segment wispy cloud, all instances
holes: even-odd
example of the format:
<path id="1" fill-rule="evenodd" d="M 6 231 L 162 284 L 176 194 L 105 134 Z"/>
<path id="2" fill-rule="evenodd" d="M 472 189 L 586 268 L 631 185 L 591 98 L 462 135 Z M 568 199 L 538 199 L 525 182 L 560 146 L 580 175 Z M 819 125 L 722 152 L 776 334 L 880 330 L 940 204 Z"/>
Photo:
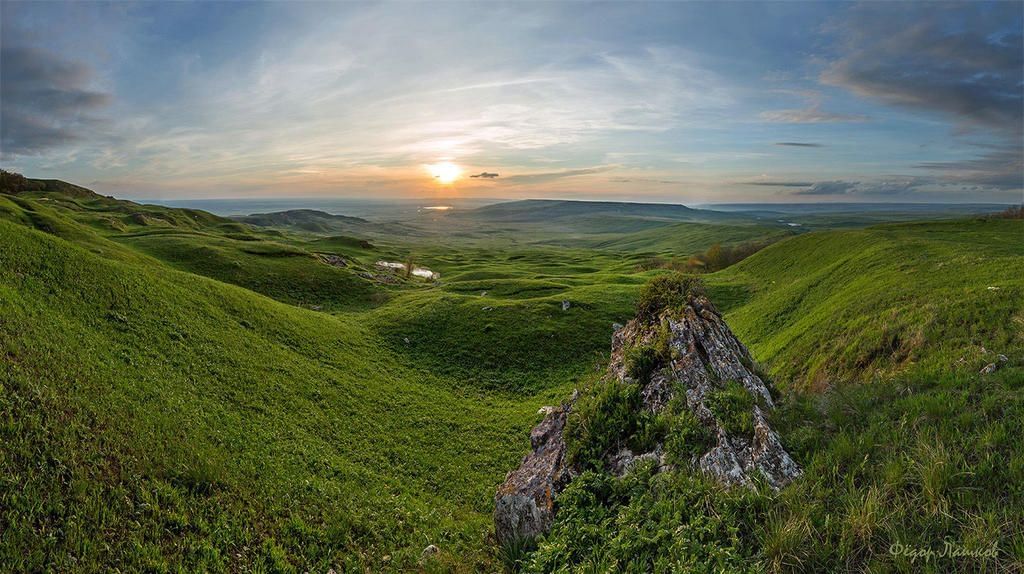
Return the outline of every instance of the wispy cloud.
<path id="1" fill-rule="evenodd" d="M 856 114 L 848 114 L 825 111 L 815 107 L 810 108 L 767 111 L 761 113 L 760 117 L 765 121 L 777 123 L 824 123 L 847 122 L 863 122 L 868 120 L 868 116 Z"/>
<path id="2" fill-rule="evenodd" d="M 860 182 L 841 181 L 831 181 L 817 182 L 806 188 L 792 192 L 797 195 L 836 195 L 847 194 L 856 188 Z"/>
<path id="3" fill-rule="evenodd" d="M 548 182 L 560 179 L 574 177 L 597 174 L 607 172 L 616 168 L 618 166 L 612 165 L 590 167 L 549 172 L 532 173 L 515 175 L 504 178 L 502 181 L 513 184 L 531 184 Z"/>
<path id="4" fill-rule="evenodd" d="M 789 147 L 812 148 L 817 148 L 824 147 L 824 144 L 809 142 L 776 142 L 775 145 L 778 146 Z"/>
<path id="5" fill-rule="evenodd" d="M 769 187 L 781 187 L 804 188 L 814 185 L 814 182 L 798 181 L 762 181 L 744 182 L 745 185 L 749 185 Z"/>

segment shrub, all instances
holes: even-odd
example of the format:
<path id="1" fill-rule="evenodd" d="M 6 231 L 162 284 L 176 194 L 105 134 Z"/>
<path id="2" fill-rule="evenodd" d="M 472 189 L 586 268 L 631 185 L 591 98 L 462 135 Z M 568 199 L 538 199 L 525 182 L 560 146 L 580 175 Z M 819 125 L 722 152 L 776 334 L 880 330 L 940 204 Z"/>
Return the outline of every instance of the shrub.
<path id="1" fill-rule="evenodd" d="M 698 420 L 696 416 L 687 410 L 682 410 L 672 418 L 665 442 L 665 448 L 669 463 L 679 466 L 688 465 L 693 457 L 698 457 L 709 451 L 715 439 L 710 430 Z"/>
<path id="2" fill-rule="evenodd" d="M 605 454 L 617 449 L 635 433 L 641 422 L 639 385 L 609 380 L 602 380 L 582 391 L 569 417 L 566 430 L 567 456 L 570 463 L 585 468 L 602 469 Z"/>
<path id="3" fill-rule="evenodd" d="M 755 398 L 741 383 L 734 381 L 728 381 L 723 388 L 709 393 L 705 398 L 705 404 L 714 414 L 727 433 L 734 435 L 752 435 L 754 430 L 754 423 L 752 410 L 755 403 Z"/>
<path id="4" fill-rule="evenodd" d="M 753 562 L 758 547 L 752 543 L 754 528 L 770 500 L 768 495 L 749 489 L 725 489 L 698 473 L 655 473 L 651 465 L 640 465 L 622 479 L 587 471 L 576 478 L 559 496 L 559 511 L 550 533 L 544 537 L 524 570 L 533 572 L 760 572 Z"/>
<path id="5" fill-rule="evenodd" d="M 656 369 L 660 358 L 658 350 L 653 345 L 637 345 L 627 350 L 624 355 L 625 368 L 627 375 L 642 385 L 647 383 Z"/>
<path id="6" fill-rule="evenodd" d="M 648 320 L 656 316 L 664 310 L 683 307 L 690 297 L 706 294 L 703 283 L 698 277 L 681 273 L 672 273 L 654 277 L 646 284 L 642 290 L 637 303 L 637 314 L 641 319 Z"/>
<path id="7" fill-rule="evenodd" d="M 517 536 L 502 543 L 498 549 L 498 556 L 506 573 L 513 573 L 519 572 L 532 551 L 536 549 L 536 542 L 534 538 Z"/>
<path id="8" fill-rule="evenodd" d="M 1024 219 L 1024 204 L 1019 206 L 1011 206 L 996 215 L 996 217 L 1006 219 Z"/>

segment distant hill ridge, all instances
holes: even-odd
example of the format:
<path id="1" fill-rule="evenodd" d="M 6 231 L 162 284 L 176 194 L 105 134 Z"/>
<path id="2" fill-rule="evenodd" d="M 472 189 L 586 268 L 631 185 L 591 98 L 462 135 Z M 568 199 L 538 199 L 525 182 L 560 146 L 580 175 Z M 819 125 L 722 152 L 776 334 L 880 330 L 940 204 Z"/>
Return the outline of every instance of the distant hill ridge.
<path id="1" fill-rule="evenodd" d="M 483 219 L 503 221 L 535 221 L 568 217 L 612 215 L 623 216 L 650 217 L 686 221 L 736 219 L 736 215 L 701 209 L 694 209 L 681 204 L 638 203 L 615 201 L 589 201 L 567 200 L 529 199 L 518 201 L 499 203 L 461 212 L 462 215 Z"/>
<path id="2" fill-rule="evenodd" d="M 82 198 L 103 197 L 93 191 L 61 180 L 51 179 L 39 179 L 27 178 L 18 173 L 0 170 L 0 193 L 16 194 L 21 193 L 40 192 L 63 193 L 72 197 Z"/>
<path id="3" fill-rule="evenodd" d="M 288 227 L 304 231 L 319 233 L 337 231 L 339 225 L 370 225 L 370 221 L 357 217 L 331 214 L 326 212 L 310 209 L 296 209 L 284 211 L 249 215 L 231 218 L 237 221 L 261 227 Z"/>

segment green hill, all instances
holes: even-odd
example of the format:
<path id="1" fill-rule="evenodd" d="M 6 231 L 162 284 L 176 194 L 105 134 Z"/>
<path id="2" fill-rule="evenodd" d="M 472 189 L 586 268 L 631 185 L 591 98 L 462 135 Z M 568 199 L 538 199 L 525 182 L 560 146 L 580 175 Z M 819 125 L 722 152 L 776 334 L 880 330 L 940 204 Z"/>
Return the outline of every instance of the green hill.
<path id="1" fill-rule="evenodd" d="M 293 210 L 263 214 L 256 214 L 234 218 L 241 222 L 262 227 L 276 227 L 293 228 L 298 230 L 319 233 L 335 232 L 359 227 L 370 222 L 362 218 L 330 214 L 325 212 L 309 209 Z"/>
<path id="2" fill-rule="evenodd" d="M 390 237 L 384 246 L 351 236 L 311 236 L 273 227 L 262 228 L 204 213 L 38 189 L 0 194 L 0 505 L 0 564 L 13 571 L 431 571 L 494 571 L 502 560 L 493 544 L 490 514 L 494 488 L 526 451 L 539 406 L 555 403 L 602 369 L 613 321 L 628 320 L 639 287 L 658 271 L 636 271 L 642 256 L 601 249 L 421 241 L 421 237 Z M 757 570 L 911 569 L 885 552 L 892 541 L 921 544 L 944 537 L 973 543 L 999 537 L 1001 569 L 1024 562 L 1021 385 L 1024 380 L 1024 225 L 1019 221 L 975 219 L 811 233 L 783 239 L 731 268 L 705 277 L 712 297 L 783 393 L 774 425 L 808 473 L 782 494 L 727 492 L 680 472 L 676 479 L 590 477 L 565 503 L 560 524 L 527 560 L 539 569 L 611 568 L 625 555 L 660 564 L 726 565 Z M 442 275 L 441 283 L 377 278 L 376 259 L 403 260 L 409 255 Z M 704 240 L 731 241 L 734 226 L 703 226 Z M 672 236 L 651 235 L 641 248 L 674 252 Z M 977 373 L 1000 354 L 1009 357 L 992 376 Z M 428 543 L 440 547 L 438 556 L 420 561 Z"/>
<path id="3" fill-rule="evenodd" d="M 245 290 L 163 267 L 110 260 L 51 236 L 0 220 L 0 350 L 2 362 L 3 523 L 0 562 L 16 570 L 104 570 L 113 564 L 124 570 L 209 569 L 325 570 L 329 567 L 411 568 L 428 542 L 445 548 L 441 561 L 468 571 L 486 562 L 490 491 L 520 454 L 538 399 L 484 398 L 462 392 L 459 385 L 391 358 L 372 332 L 355 322 L 289 307 Z"/>
<path id="4" fill-rule="evenodd" d="M 1019 220 L 979 219 L 885 225 L 864 230 L 811 233 L 777 243 L 711 278 L 712 283 L 745 291 L 745 303 L 729 312 L 730 325 L 778 378 L 791 384 L 802 383 L 820 388 L 832 383 L 890 373 L 902 367 L 916 367 L 935 374 L 962 367 L 978 368 L 995 354 L 1024 351 L 1024 226 Z"/>

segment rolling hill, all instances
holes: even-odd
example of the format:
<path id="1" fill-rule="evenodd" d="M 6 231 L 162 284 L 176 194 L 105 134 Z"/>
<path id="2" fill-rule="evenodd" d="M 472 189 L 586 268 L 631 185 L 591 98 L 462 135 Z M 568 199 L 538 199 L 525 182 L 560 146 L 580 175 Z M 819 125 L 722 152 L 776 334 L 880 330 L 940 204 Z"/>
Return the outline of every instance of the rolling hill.
<path id="1" fill-rule="evenodd" d="M 1024 565 L 1024 452 L 1019 445 L 1024 377 L 1024 222 L 981 218 L 878 226 L 862 230 L 814 232 L 783 239 L 730 268 L 704 277 L 713 300 L 783 393 L 774 426 L 808 473 L 781 494 L 725 492 L 682 473 L 671 482 L 593 476 L 588 484 L 608 498 L 592 498 L 584 488 L 563 504 L 576 508 L 518 565 L 493 544 L 491 517 L 493 489 L 526 451 L 539 406 L 556 402 L 595 377 L 606 358 L 612 322 L 629 319 L 639 287 L 659 270 L 638 271 L 642 255 L 578 247 L 422 242 L 419 237 L 393 237 L 387 245 L 250 225 L 203 213 L 37 189 L 0 194 L 0 472 L 0 563 L 14 571 L 177 571 L 492 571 L 505 563 L 540 570 L 610 566 L 623 556 L 706 560 L 694 547 L 754 571 L 862 569 L 908 570 L 915 566 L 886 552 L 893 541 L 924 544 L 938 536 L 973 544 L 996 538 L 1000 570 Z M 441 283 L 403 281 L 387 284 L 364 277 L 376 259 L 411 255 L 442 274 Z M 706 227 L 708 240 L 728 241 L 728 227 Z M 654 234 L 643 249 L 675 249 Z M 728 538 L 699 534 L 710 519 Z M 344 268 L 324 263 L 323 252 L 344 258 Z M 420 558 L 428 543 L 441 549 L 434 557 Z M 995 361 L 996 373 L 978 373 Z M 606 543 L 584 545 L 594 535 Z"/>

